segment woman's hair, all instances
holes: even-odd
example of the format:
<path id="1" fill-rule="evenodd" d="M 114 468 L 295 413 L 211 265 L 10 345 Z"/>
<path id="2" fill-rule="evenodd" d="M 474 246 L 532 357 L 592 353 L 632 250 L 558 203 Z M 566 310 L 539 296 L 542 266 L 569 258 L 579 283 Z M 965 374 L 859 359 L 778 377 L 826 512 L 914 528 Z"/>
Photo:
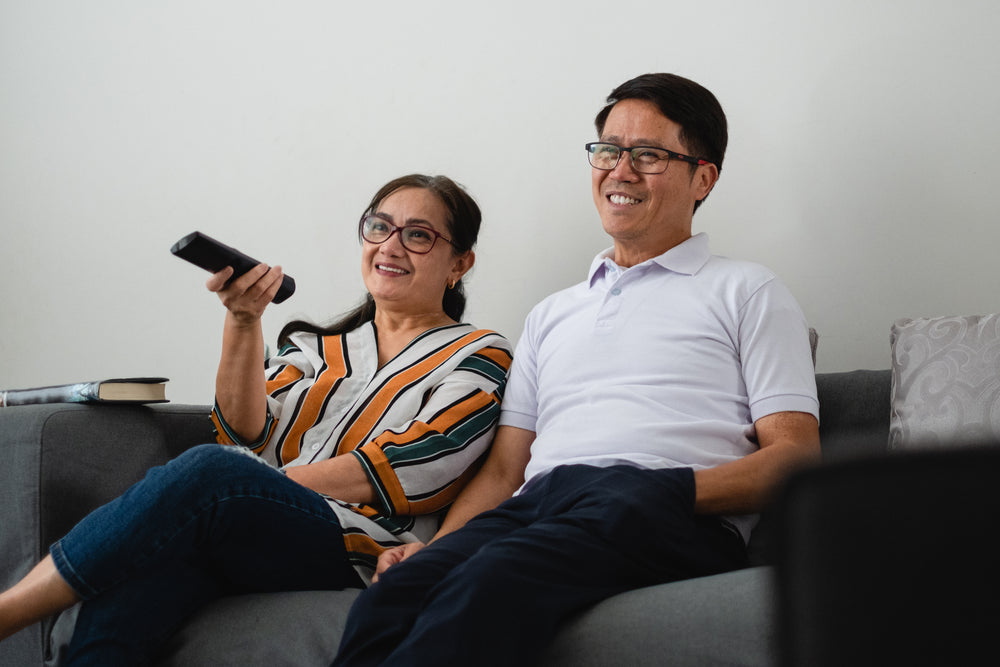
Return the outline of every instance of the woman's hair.
<path id="1" fill-rule="evenodd" d="M 474 200 L 461 185 L 444 176 L 431 176 L 420 174 L 412 174 L 393 179 L 376 192 L 361 218 L 375 212 L 380 204 L 393 193 L 404 188 L 417 188 L 430 191 L 441 200 L 448 212 L 447 226 L 455 255 L 460 255 L 472 250 L 477 240 L 481 224 L 481 211 Z M 286 344 L 290 335 L 299 332 L 313 333 L 320 335 L 340 335 L 374 319 L 376 307 L 372 294 L 367 294 L 362 304 L 330 324 L 323 327 L 300 319 L 285 324 L 278 337 L 279 348 Z M 454 320 L 461 321 L 466 305 L 466 298 L 463 284 L 460 279 L 454 286 L 445 290 L 442 305 L 444 312 Z"/>

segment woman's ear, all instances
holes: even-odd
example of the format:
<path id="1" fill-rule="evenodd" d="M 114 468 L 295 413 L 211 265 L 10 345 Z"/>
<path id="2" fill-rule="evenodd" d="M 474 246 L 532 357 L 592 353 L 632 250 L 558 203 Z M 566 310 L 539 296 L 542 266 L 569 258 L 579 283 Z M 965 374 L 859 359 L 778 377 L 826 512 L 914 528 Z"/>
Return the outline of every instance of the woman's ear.
<path id="1" fill-rule="evenodd" d="M 456 283 L 471 269 L 475 262 L 475 255 L 474 251 L 470 250 L 456 257 L 450 277 L 450 285 Z"/>

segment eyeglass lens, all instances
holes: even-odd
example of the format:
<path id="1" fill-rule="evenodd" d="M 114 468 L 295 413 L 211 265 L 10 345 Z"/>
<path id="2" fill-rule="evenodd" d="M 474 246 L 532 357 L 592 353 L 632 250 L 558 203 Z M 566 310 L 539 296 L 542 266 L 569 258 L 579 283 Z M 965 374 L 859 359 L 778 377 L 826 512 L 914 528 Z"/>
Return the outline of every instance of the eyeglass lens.
<path id="1" fill-rule="evenodd" d="M 596 168 L 604 170 L 611 170 L 616 167 L 622 155 L 623 150 L 628 153 L 632 168 L 641 173 L 661 173 L 666 170 L 670 157 L 667 151 L 649 147 L 638 147 L 630 149 L 623 149 L 613 144 L 601 143 L 588 144 L 588 154 L 591 165 Z"/>
<path id="2" fill-rule="evenodd" d="M 367 216 L 364 221 L 362 227 L 362 236 L 369 242 L 379 244 L 385 242 L 394 232 L 399 231 L 401 243 L 406 249 L 419 254 L 430 252 L 434 245 L 438 235 L 424 227 L 416 226 L 410 226 L 398 227 L 376 216 Z"/>

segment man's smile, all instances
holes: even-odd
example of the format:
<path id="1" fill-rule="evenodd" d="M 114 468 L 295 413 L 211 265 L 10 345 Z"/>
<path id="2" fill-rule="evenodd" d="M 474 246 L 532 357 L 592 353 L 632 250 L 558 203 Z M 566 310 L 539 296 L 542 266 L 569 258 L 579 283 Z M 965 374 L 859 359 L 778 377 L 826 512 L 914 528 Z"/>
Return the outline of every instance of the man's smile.
<path id="1" fill-rule="evenodd" d="M 608 198 L 611 203 L 617 205 L 632 205 L 640 203 L 642 200 L 619 194 L 610 194 Z"/>

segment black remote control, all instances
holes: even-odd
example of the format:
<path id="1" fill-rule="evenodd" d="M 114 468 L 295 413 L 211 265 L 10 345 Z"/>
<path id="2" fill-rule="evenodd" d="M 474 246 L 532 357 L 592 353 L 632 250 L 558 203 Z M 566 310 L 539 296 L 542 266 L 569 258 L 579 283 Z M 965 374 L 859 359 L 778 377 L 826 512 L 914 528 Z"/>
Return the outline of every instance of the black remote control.
<path id="1" fill-rule="evenodd" d="M 172 246 L 171 253 L 213 273 L 217 272 L 228 266 L 234 267 L 234 273 L 229 282 L 244 274 L 260 262 L 231 247 L 224 244 L 200 232 L 196 231 L 183 237 Z M 295 282 L 292 277 L 284 275 L 281 286 L 271 302 L 280 304 L 295 292 Z"/>

